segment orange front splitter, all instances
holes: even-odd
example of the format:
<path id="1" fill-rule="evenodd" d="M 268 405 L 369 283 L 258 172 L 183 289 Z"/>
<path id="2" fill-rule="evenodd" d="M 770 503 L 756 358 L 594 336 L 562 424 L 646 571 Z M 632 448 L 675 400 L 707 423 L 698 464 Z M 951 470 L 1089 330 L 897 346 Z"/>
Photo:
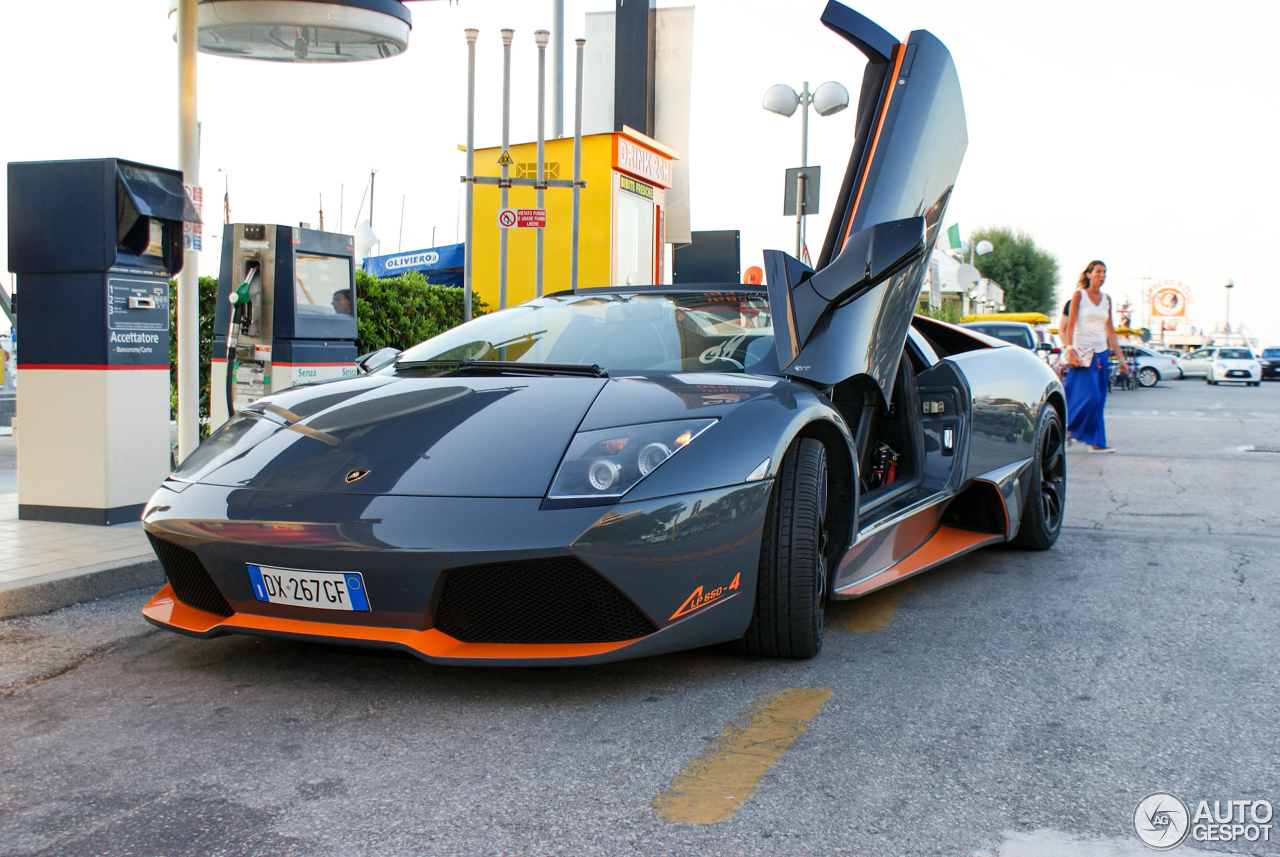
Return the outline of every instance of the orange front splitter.
<path id="1" fill-rule="evenodd" d="M 239 633 L 327 640 L 342 644 L 390 645 L 405 648 L 427 659 L 464 661 L 483 660 L 527 661 L 561 659 L 569 660 L 608 653 L 625 647 L 643 638 L 605 643 L 530 644 L 506 643 L 465 643 L 434 629 L 416 630 L 397 628 L 356 626 L 237 613 L 226 618 L 190 607 L 177 599 L 170 585 L 166 584 L 142 609 L 144 616 L 154 624 L 177 631 L 202 636 L 218 633 Z"/>

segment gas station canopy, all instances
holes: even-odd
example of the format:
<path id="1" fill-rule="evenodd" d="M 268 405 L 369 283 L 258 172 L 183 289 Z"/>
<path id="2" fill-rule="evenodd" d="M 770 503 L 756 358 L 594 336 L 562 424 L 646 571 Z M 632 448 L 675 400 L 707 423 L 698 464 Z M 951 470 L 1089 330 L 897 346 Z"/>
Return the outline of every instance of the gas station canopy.
<path id="1" fill-rule="evenodd" d="M 410 12 L 401 0 L 199 0 L 197 7 L 198 49 L 203 52 L 231 57 L 288 62 L 349 62 L 393 57 L 406 50 L 412 23 Z M 176 0 L 170 0 L 170 17 L 176 21 Z"/>

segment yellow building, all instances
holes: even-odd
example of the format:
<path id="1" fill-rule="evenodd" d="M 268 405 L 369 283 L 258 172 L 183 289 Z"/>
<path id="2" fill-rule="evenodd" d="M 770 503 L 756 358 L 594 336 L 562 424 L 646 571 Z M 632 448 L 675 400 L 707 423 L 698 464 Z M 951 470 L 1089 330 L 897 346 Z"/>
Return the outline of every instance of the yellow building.
<path id="1" fill-rule="evenodd" d="M 630 129 L 626 132 L 583 136 L 581 176 L 587 187 L 580 192 L 579 288 L 664 282 L 662 267 L 666 189 L 672 187 L 672 163 L 677 153 Z M 472 288 L 493 310 L 499 307 L 500 188 L 477 183 L 474 190 L 472 268 Z M 544 240 L 544 294 L 568 289 L 570 285 L 570 257 L 572 226 L 572 189 L 550 188 L 543 192 L 547 216 Z M 507 306 L 513 306 L 535 297 L 536 228 L 508 228 Z M 573 177 L 573 138 L 561 138 L 545 141 L 545 178 L 565 180 Z M 511 145 L 510 178 L 536 178 L 536 143 Z M 500 147 L 475 150 L 476 176 L 501 176 Z M 531 187 L 510 188 L 508 208 L 535 208 L 537 191 Z"/>

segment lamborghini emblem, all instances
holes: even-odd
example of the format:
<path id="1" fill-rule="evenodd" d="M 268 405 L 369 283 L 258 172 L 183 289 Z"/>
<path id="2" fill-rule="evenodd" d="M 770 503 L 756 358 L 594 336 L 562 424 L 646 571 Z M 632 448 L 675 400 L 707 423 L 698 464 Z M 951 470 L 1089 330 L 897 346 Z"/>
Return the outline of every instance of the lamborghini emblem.
<path id="1" fill-rule="evenodd" d="M 348 473 L 345 478 L 345 483 L 350 484 L 355 482 L 366 476 L 370 471 L 367 469 L 355 469 Z"/>

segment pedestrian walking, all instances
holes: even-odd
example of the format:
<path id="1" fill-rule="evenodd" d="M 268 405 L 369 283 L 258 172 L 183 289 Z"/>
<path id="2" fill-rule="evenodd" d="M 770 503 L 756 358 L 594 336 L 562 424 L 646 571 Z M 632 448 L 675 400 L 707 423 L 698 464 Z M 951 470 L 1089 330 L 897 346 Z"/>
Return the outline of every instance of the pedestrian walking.
<path id="1" fill-rule="evenodd" d="M 1110 297 L 1100 291 L 1106 277 L 1106 266 L 1102 261 L 1094 260 L 1082 272 L 1069 305 L 1069 316 L 1063 333 L 1064 357 L 1067 368 L 1063 381 L 1067 398 L 1069 438 L 1088 444 L 1088 452 L 1111 453 L 1115 450 L 1107 445 L 1104 421 L 1104 410 L 1108 385 L 1108 350 L 1115 353 L 1121 373 L 1128 374 L 1129 367 L 1113 327 Z"/>

